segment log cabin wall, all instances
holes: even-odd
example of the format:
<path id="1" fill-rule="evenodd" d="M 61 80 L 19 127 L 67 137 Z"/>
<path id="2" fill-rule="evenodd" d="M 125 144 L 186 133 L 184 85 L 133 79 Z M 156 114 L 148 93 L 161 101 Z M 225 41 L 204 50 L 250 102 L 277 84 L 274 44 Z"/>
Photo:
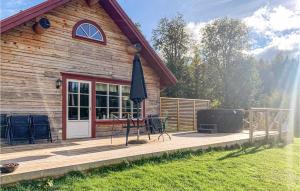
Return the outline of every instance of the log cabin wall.
<path id="1" fill-rule="evenodd" d="M 130 44 L 128 39 L 104 10 L 97 3 L 90 8 L 84 0 L 74 0 L 49 12 L 42 16 L 49 19 L 51 23 L 51 27 L 40 35 L 33 32 L 32 27 L 34 21 L 28 22 L 23 25 L 10 30 L 1 35 L 1 92 L 0 105 L 2 113 L 16 113 L 47 114 L 50 118 L 52 135 L 54 139 L 61 139 L 62 121 L 62 88 L 56 89 L 56 80 L 61 77 L 61 72 L 89 75 L 112 79 L 131 80 L 131 74 L 133 55 L 127 54 L 127 48 Z M 96 22 L 103 29 L 108 43 L 104 45 L 72 38 L 72 28 L 79 20 L 88 19 Z M 144 59 L 142 59 L 148 93 L 148 98 L 145 103 L 146 109 L 146 114 L 155 113 L 159 113 L 160 81 L 159 77 Z M 96 136 L 101 136 L 106 135 L 110 128 L 105 128 L 105 125 L 97 124 Z"/>

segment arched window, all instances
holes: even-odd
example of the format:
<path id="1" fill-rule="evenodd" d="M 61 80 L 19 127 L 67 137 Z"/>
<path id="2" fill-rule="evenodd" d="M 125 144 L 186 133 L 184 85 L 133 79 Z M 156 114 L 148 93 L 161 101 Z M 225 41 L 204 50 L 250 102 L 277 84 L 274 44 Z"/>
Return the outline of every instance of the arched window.
<path id="1" fill-rule="evenodd" d="M 80 21 L 74 26 L 73 31 L 73 37 L 76 38 L 89 41 L 95 42 L 103 44 L 106 44 L 106 38 L 104 33 L 100 27 L 95 22 L 87 20 L 83 20 L 81 21 Z"/>

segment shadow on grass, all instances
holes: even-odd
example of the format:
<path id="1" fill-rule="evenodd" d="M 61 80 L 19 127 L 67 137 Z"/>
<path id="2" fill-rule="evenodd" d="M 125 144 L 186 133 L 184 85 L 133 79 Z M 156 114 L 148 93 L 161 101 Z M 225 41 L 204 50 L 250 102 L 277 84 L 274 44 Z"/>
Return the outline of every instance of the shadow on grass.
<path id="1" fill-rule="evenodd" d="M 232 152 L 216 160 L 224 160 L 230 158 L 238 157 L 242 155 L 254 154 L 261 151 L 265 150 L 266 149 L 261 146 L 256 146 L 254 147 L 249 149 L 241 148 L 240 150 Z"/>
<path id="2" fill-rule="evenodd" d="M 273 142 L 267 143 L 263 141 L 261 142 L 259 142 L 254 145 L 250 145 L 248 144 L 242 145 L 240 149 L 236 151 L 230 153 L 216 160 L 225 160 L 225 159 L 238 157 L 244 155 L 254 154 L 262 151 L 276 147 L 277 148 L 283 148 L 287 145 L 286 144 L 278 142 Z"/>

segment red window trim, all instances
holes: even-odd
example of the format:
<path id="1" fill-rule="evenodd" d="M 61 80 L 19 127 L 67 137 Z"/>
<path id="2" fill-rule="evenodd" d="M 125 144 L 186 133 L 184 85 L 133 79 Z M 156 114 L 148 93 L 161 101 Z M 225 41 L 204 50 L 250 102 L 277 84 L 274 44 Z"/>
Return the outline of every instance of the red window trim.
<path id="1" fill-rule="evenodd" d="M 104 32 L 99 25 L 95 22 L 90 20 L 84 19 L 85 20 L 78 21 L 74 26 L 72 32 L 72 36 L 73 38 L 87 41 L 96 43 L 106 45 L 106 36 Z M 88 23 L 93 25 L 99 30 L 103 37 L 103 41 L 99 41 L 83 37 L 79 36 L 76 35 L 76 29 L 79 28 L 77 27 L 83 23 Z"/>
<path id="2" fill-rule="evenodd" d="M 92 125 L 92 138 L 96 138 L 96 125 L 99 124 L 107 124 L 111 125 L 113 124 L 113 120 L 96 120 L 96 82 L 108 83 L 112 83 L 122 85 L 130 85 L 130 81 L 126 80 L 114 79 L 105 78 L 94 76 L 79 74 L 63 72 L 61 72 L 62 79 L 63 83 L 62 84 L 62 90 L 62 139 L 66 141 L 66 123 L 67 125 L 66 119 L 67 121 L 66 114 L 67 116 L 66 109 L 66 100 L 67 102 L 66 96 L 67 80 L 70 79 L 78 80 L 91 81 L 92 87 L 92 117 L 91 121 Z M 145 101 L 143 103 L 143 116 L 145 117 L 146 112 Z M 120 124 L 123 122 L 118 122 L 115 124 Z"/>

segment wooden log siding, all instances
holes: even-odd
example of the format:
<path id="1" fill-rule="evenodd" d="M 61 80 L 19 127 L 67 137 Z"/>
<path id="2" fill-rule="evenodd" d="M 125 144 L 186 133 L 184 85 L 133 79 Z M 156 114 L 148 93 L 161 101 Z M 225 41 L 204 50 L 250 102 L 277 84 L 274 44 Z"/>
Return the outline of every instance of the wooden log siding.
<path id="1" fill-rule="evenodd" d="M 127 80 L 131 80 L 131 74 L 133 55 L 127 54 L 127 48 L 131 43 L 105 11 L 102 7 L 97 4 L 90 7 L 82 0 L 73 0 L 68 3 L 51 11 L 43 16 L 48 18 L 51 23 L 51 27 L 39 36 L 32 31 L 33 20 L 6 32 L 1 35 L 1 92 L 0 105 L 2 113 L 31 113 L 46 114 L 50 117 L 53 137 L 61 139 L 61 133 L 57 133 L 62 129 L 62 89 L 56 89 L 55 83 L 58 78 L 61 78 L 61 72 L 74 73 L 116 79 Z M 72 38 L 72 30 L 74 25 L 79 21 L 85 19 L 95 21 L 103 30 L 107 38 L 107 45 L 102 45 L 82 40 Z M 146 60 L 142 59 L 149 99 L 146 100 L 146 114 L 155 113 L 159 113 L 160 78 L 154 70 L 149 65 Z M 97 136 L 108 134 L 107 129 L 98 123 L 96 131 Z"/>
<path id="2" fill-rule="evenodd" d="M 169 132 L 182 131 L 192 131 L 197 129 L 196 125 L 197 123 L 197 111 L 202 109 L 206 109 L 210 108 L 210 101 L 208 100 L 195 99 L 173 98 L 161 97 L 160 102 L 160 112 L 161 116 L 168 116 L 169 120 L 168 121 L 168 127 L 167 127 Z"/>

